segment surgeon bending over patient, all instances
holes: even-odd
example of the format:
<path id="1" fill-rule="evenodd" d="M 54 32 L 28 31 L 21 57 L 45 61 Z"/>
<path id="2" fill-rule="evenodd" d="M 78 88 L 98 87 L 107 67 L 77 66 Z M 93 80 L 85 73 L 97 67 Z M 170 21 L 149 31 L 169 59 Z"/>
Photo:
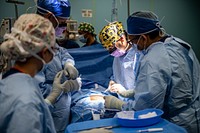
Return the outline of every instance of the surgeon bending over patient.
<path id="1" fill-rule="evenodd" d="M 118 98 L 124 101 L 128 101 L 130 99 L 134 97 L 135 79 L 136 71 L 138 67 L 138 63 L 143 54 L 137 50 L 136 46 L 129 43 L 127 39 L 126 33 L 121 22 L 119 22 L 115 21 L 103 27 L 99 34 L 99 40 L 101 41 L 102 45 L 110 54 L 110 55 L 114 56 L 113 67 L 113 75 L 107 90 L 113 93 L 117 93 Z"/>
<path id="2" fill-rule="evenodd" d="M 105 96 L 105 106 L 108 108 L 117 108 L 121 110 L 140 110 L 148 108 L 157 108 L 162 109 L 164 113 L 163 117 L 171 122 L 183 127 L 190 133 L 199 133 L 200 131 L 200 65 L 198 60 L 192 48 L 189 44 L 178 38 L 172 36 L 165 33 L 158 19 L 157 15 L 150 11 L 138 11 L 130 15 L 127 20 L 128 36 L 130 42 L 137 45 L 137 49 L 143 52 L 144 54 L 143 58 L 140 60 L 139 65 L 138 72 L 136 75 L 134 100 L 131 100 L 127 102 L 124 102 L 112 96 Z"/>

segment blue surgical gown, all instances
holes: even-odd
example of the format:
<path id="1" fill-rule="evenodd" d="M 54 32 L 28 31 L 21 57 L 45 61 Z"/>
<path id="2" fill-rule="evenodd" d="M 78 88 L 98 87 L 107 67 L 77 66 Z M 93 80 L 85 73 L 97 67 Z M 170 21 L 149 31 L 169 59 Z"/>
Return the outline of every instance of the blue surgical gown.
<path id="1" fill-rule="evenodd" d="M 165 111 L 163 117 L 176 124 L 186 128 L 188 132 L 192 133 L 196 133 L 200 131 L 200 103 L 199 99 L 200 91 L 200 66 L 198 60 L 195 55 L 190 45 L 183 41 L 177 38 L 169 37 L 162 42 L 160 41 L 155 43 L 148 47 L 144 56 L 140 61 L 138 74 L 137 72 L 136 77 L 136 85 L 135 89 L 136 93 L 134 97 L 136 99 L 128 102 L 122 106 L 123 110 L 141 110 L 147 108 L 159 108 Z"/>
<path id="2" fill-rule="evenodd" d="M 35 77 L 36 78 L 41 90 L 44 97 L 45 98 L 49 95 L 52 89 L 52 86 L 54 78 L 57 73 L 58 72 L 64 68 L 64 64 L 67 62 L 72 62 L 70 63 L 74 64 L 74 61 L 72 56 L 68 53 L 67 49 L 61 47 L 57 45 L 58 49 L 59 48 L 55 55 L 54 56 L 53 60 L 45 66 L 43 70 L 38 73 Z M 64 131 L 66 127 L 69 123 L 70 113 L 71 95 L 71 93 L 65 93 L 59 97 L 54 105 L 54 107 L 51 111 L 56 129 L 57 132 L 64 132 Z M 62 81 L 63 81 L 67 80 L 67 77 L 63 76 Z"/>
<path id="3" fill-rule="evenodd" d="M 37 133 L 56 133 L 52 117 L 48 107 L 44 100 L 44 99 L 39 88 L 35 83 L 33 78 L 26 74 L 20 73 L 16 73 L 11 75 L 4 79 L 0 80 L 0 132 L 5 133 L 28 133 L 32 132 Z"/>
<path id="4" fill-rule="evenodd" d="M 134 89 L 135 87 L 135 79 L 138 63 L 140 58 L 142 58 L 142 53 L 136 50 L 136 48 L 133 44 L 133 48 L 132 46 L 131 49 L 129 49 L 125 55 L 119 57 L 115 57 L 113 63 L 113 77 L 112 77 L 115 82 L 122 85 L 122 86 L 128 90 L 130 89 Z M 118 96 L 121 100 L 126 101 L 129 99 L 125 98 L 124 98 L 119 95 Z"/>

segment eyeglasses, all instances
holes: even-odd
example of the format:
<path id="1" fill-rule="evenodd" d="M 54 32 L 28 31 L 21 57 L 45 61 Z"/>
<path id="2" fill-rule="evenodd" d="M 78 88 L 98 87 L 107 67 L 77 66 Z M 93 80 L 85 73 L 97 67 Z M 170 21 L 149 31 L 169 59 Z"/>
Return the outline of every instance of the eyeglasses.
<path id="1" fill-rule="evenodd" d="M 61 23 L 57 26 L 60 27 L 67 27 L 67 24 L 65 23 Z"/>

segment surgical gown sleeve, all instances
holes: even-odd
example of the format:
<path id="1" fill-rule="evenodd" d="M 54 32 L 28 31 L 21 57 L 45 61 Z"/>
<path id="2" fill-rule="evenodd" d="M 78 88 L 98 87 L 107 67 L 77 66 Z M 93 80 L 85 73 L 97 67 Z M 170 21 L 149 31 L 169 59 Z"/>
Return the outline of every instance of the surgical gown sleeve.
<path id="1" fill-rule="evenodd" d="M 28 75 L 20 73 L 17 73 L 12 75 L 1 81 L 0 82 L 0 101 L 5 101 L 0 103 L 0 130 L 1 132 L 16 133 L 24 133 L 28 132 L 41 133 L 56 133 L 55 128 L 53 122 L 53 120 L 47 105 L 46 104 L 39 89 L 36 85 L 32 78 Z M 23 83 L 19 82 L 23 81 Z"/>
<path id="2" fill-rule="evenodd" d="M 54 132 L 52 131 L 44 131 L 49 129 L 48 128 L 46 129 L 43 128 L 43 125 L 42 121 L 48 121 L 44 119 L 44 118 L 43 114 L 41 112 L 42 108 L 36 107 L 38 106 L 31 104 L 27 104 L 29 105 L 24 105 L 20 107 L 19 107 L 13 112 L 12 117 L 9 124 L 9 130 L 8 132 L 16 131 L 17 132 L 24 133 L 28 131 L 36 133 L 47 132 Z M 23 119 L 21 118 L 19 117 L 23 117 Z M 26 113 L 29 112 L 31 113 Z M 52 128 L 51 126 L 50 128 Z"/>
<path id="3" fill-rule="evenodd" d="M 150 49 L 146 55 L 144 56 L 139 65 L 139 70 L 137 74 L 136 80 L 135 97 L 134 95 L 135 100 L 134 101 L 130 101 L 123 105 L 123 110 L 141 110 L 147 108 L 162 108 L 163 106 L 165 96 L 167 88 L 167 84 L 170 80 L 166 77 L 170 77 L 169 74 L 171 73 L 169 68 L 170 62 L 168 58 L 168 55 L 163 45 L 156 44 L 152 47 L 156 47 L 156 51 L 152 51 L 155 50 L 150 48 Z"/>
<path id="4" fill-rule="evenodd" d="M 69 54 L 67 49 L 60 47 L 59 46 L 59 51 L 56 53 L 60 60 L 63 67 L 61 68 L 63 68 L 66 62 L 69 62 L 73 64 L 74 66 L 75 64 L 73 57 Z"/>

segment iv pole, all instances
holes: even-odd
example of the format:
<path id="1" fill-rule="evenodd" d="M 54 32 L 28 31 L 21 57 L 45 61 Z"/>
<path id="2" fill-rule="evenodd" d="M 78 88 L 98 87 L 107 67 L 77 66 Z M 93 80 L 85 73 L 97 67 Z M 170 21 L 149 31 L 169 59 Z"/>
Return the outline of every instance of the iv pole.
<path id="1" fill-rule="evenodd" d="M 127 11 L 129 17 L 130 15 L 130 0 L 127 0 Z"/>
<path id="2" fill-rule="evenodd" d="M 118 20 L 118 18 L 117 9 L 118 11 L 117 6 L 116 0 L 113 0 L 112 6 L 112 10 L 111 13 L 112 11 L 111 16 L 111 22 L 113 22 Z"/>

